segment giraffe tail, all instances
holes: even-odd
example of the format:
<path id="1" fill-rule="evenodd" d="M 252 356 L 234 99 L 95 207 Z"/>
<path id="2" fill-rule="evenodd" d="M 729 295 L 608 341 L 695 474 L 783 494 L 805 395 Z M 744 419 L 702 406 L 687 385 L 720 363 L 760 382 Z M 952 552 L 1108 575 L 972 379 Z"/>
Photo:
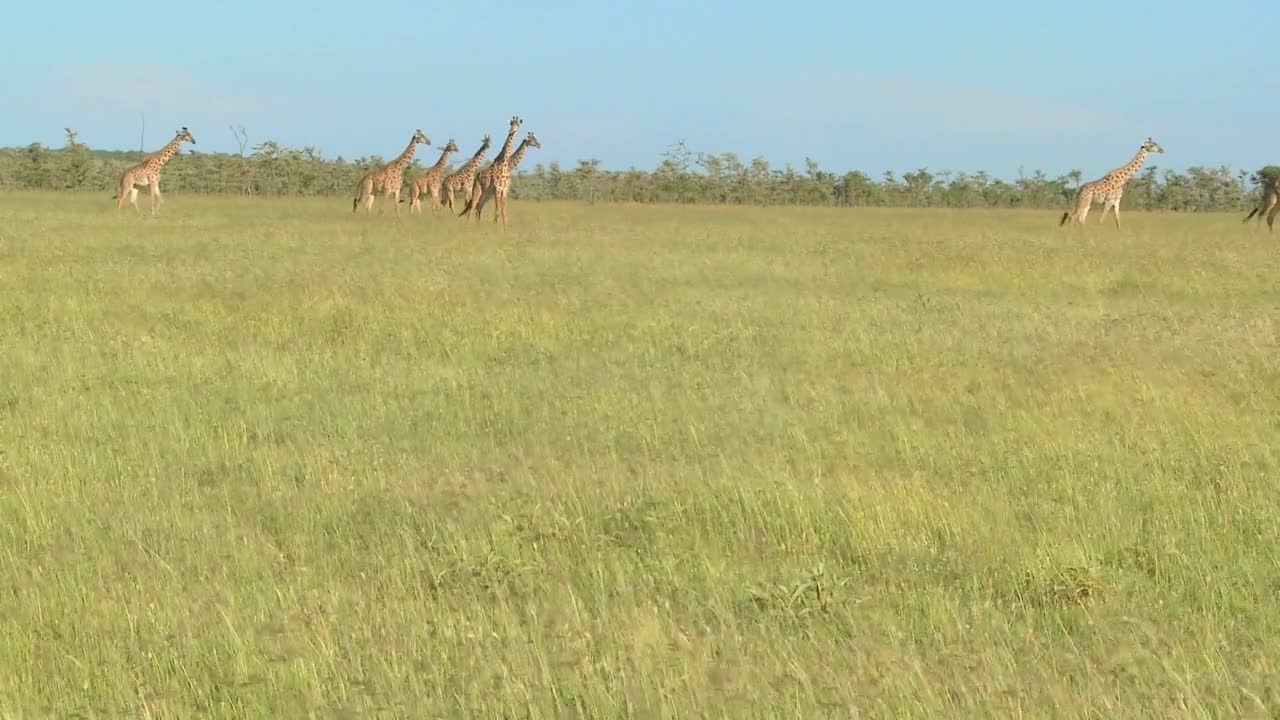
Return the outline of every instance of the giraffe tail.
<path id="1" fill-rule="evenodd" d="M 1246 223 L 1256 214 L 1259 212 L 1259 208 L 1255 207 L 1249 213 L 1244 219 L 1243 222 Z"/>
<path id="2" fill-rule="evenodd" d="M 473 207 L 473 201 L 469 199 L 463 209 L 458 215 L 460 217 L 467 215 L 471 211 Z"/>
<path id="3" fill-rule="evenodd" d="M 1059 226 L 1063 226 L 1067 221 L 1070 215 L 1070 211 L 1065 211 L 1059 221 Z"/>
<path id="4" fill-rule="evenodd" d="M 353 213 L 357 211 L 359 202 L 359 197 L 355 197 L 357 198 L 353 198 L 353 208 L 352 206 Z"/>

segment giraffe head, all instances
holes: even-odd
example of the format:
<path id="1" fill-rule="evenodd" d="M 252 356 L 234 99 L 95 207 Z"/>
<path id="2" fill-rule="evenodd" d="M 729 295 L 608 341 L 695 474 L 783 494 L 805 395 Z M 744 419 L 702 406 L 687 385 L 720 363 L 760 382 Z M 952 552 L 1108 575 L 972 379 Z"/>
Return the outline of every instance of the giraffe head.
<path id="1" fill-rule="evenodd" d="M 421 129 L 416 129 L 412 142 L 415 144 L 421 144 L 430 145 L 431 142 Z"/>
<path id="2" fill-rule="evenodd" d="M 512 116 L 510 123 L 509 131 L 512 135 L 517 131 L 523 121 L 517 116 Z"/>
<path id="3" fill-rule="evenodd" d="M 1140 148 L 1148 152 L 1164 153 L 1164 149 L 1150 137 L 1149 136 Z"/>
<path id="4" fill-rule="evenodd" d="M 449 139 L 446 145 L 442 149 L 442 153 L 453 152 L 459 151 L 453 139 Z"/>
<path id="5" fill-rule="evenodd" d="M 525 143 L 529 146 L 537 148 L 541 148 L 541 145 L 534 133 L 530 131 L 525 139 Z"/>
<path id="6" fill-rule="evenodd" d="M 197 144 L 194 138 L 186 127 L 182 127 L 176 134 L 175 139 L 180 142 L 184 141 L 189 142 L 192 144 Z"/>
<path id="7" fill-rule="evenodd" d="M 491 145 L 491 138 L 489 134 L 485 134 L 482 139 L 482 144 L 479 152 L 483 152 L 489 149 Z"/>

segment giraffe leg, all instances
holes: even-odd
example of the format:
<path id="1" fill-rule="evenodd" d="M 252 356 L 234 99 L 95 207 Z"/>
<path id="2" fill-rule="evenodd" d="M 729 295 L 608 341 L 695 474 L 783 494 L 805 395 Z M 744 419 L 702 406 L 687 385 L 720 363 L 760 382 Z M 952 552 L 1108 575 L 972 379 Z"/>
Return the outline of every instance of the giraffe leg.
<path id="1" fill-rule="evenodd" d="M 1280 213 L 1280 195 L 1269 195 L 1253 212 L 1257 212 L 1258 223 L 1260 227 L 1265 214 L 1269 231 L 1274 231 L 1274 221 L 1277 213 Z"/>
<path id="2" fill-rule="evenodd" d="M 1093 202 L 1093 193 L 1090 187 L 1085 186 L 1078 191 L 1073 208 L 1064 214 L 1060 221 L 1060 225 L 1066 224 L 1069 220 L 1072 224 L 1084 224 Z"/>
<path id="3" fill-rule="evenodd" d="M 470 223 L 473 215 L 478 219 L 479 215 L 479 207 L 481 200 L 483 189 L 480 182 L 477 180 L 472 183 L 471 199 L 466 205 L 460 214 L 466 216 L 468 224 Z"/>
<path id="4" fill-rule="evenodd" d="M 1119 230 L 1121 225 L 1120 221 L 1119 204 L 1118 200 L 1112 205 L 1113 211 L 1113 217 L 1117 230 Z"/>
<path id="5" fill-rule="evenodd" d="M 389 189 L 387 194 L 394 209 L 396 217 L 400 217 L 399 204 L 400 187 L 397 186 L 393 189 Z"/>
<path id="6" fill-rule="evenodd" d="M 472 214 L 477 222 L 481 221 L 482 217 L 482 206 L 488 202 L 488 196 L 489 192 L 487 188 L 480 186 L 478 182 L 476 189 L 472 194 L 476 199 L 472 210 Z"/>
<path id="7" fill-rule="evenodd" d="M 353 200 L 353 206 L 352 204 L 353 213 L 357 212 L 360 206 L 366 203 L 368 197 L 371 193 L 371 180 L 367 179 L 362 179 L 356 196 Z"/>
<path id="8" fill-rule="evenodd" d="M 151 212 L 153 216 L 158 214 L 159 207 L 162 201 L 160 192 L 158 179 L 156 180 L 152 180 L 149 185 L 151 202 Z"/>
<path id="9" fill-rule="evenodd" d="M 499 223 L 506 224 L 506 210 L 509 187 L 508 183 L 504 178 L 495 183 L 494 190 L 494 201 L 495 205 L 494 218 L 494 223 Z"/>
<path id="10" fill-rule="evenodd" d="M 481 191 L 480 198 L 474 211 L 476 221 L 479 222 L 482 220 L 482 212 L 483 206 L 493 198 L 493 193 L 492 189 L 485 189 Z M 495 205 L 495 222 L 496 220 L 496 203 Z"/>
<path id="11" fill-rule="evenodd" d="M 441 191 L 439 187 L 433 187 L 431 190 L 431 207 L 434 215 L 442 207 L 441 202 Z"/>
<path id="12" fill-rule="evenodd" d="M 411 186 L 409 193 L 409 209 L 410 215 L 420 211 L 420 192 L 416 183 Z"/>

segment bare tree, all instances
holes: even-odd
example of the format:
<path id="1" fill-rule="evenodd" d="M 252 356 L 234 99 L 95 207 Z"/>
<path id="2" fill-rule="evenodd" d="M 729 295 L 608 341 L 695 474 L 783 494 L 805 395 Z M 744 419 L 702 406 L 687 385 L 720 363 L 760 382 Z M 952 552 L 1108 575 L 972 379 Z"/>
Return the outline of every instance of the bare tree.
<path id="1" fill-rule="evenodd" d="M 253 195 L 253 184 L 248 159 L 245 154 L 248 143 L 247 131 L 243 126 L 229 125 L 230 129 L 238 144 L 241 169 L 242 173 L 241 184 L 239 194 L 249 195 Z"/>

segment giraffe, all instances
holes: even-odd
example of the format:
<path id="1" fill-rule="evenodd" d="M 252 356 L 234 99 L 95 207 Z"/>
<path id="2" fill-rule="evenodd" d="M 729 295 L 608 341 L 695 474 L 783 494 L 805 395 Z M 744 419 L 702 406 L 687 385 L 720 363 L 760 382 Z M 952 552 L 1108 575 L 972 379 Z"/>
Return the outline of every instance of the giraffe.
<path id="1" fill-rule="evenodd" d="M 1243 223 L 1247 223 L 1256 214 L 1260 225 L 1265 214 L 1269 231 L 1274 231 L 1274 223 L 1277 213 L 1280 213 L 1280 176 L 1271 180 L 1264 185 L 1260 204 L 1254 207 L 1244 219 Z"/>
<path id="2" fill-rule="evenodd" d="M 418 143 L 430 145 L 430 141 L 420 128 L 414 134 L 405 150 L 391 162 L 373 169 L 366 173 L 360 182 L 358 196 L 353 199 L 353 213 L 363 203 L 367 213 L 371 213 L 376 191 L 382 190 L 385 196 L 394 198 L 393 205 L 397 216 L 399 216 L 399 194 L 403 181 L 404 170 L 412 160 Z"/>
<path id="3" fill-rule="evenodd" d="M 451 211 L 454 209 L 453 199 L 456 193 L 463 193 L 470 189 L 478 168 L 491 144 L 490 136 L 486 134 L 483 138 L 481 146 L 472 157 L 455 172 L 444 178 L 442 185 L 443 199 L 441 203 Z"/>
<path id="4" fill-rule="evenodd" d="M 519 117 L 512 117 L 507 138 L 502 149 L 489 166 L 477 174 L 470 187 L 471 198 L 459 216 L 467 215 L 470 223 L 470 212 L 477 204 L 483 191 L 491 186 L 502 171 L 501 169 L 509 160 L 514 139 L 522 122 Z M 480 219 L 477 207 L 475 214 L 475 220 Z"/>
<path id="5" fill-rule="evenodd" d="M 149 186 L 151 201 L 151 212 L 155 216 L 162 201 L 159 185 L 161 169 L 172 157 L 178 153 L 182 142 L 197 143 L 186 127 L 182 127 L 171 141 L 156 153 L 144 156 L 141 162 L 124 170 L 120 180 L 118 194 L 112 198 L 118 200 L 117 210 L 122 208 L 126 200 L 138 211 L 137 199 L 138 193 L 137 186 L 143 185 Z"/>
<path id="6" fill-rule="evenodd" d="M 483 205 L 491 196 L 495 202 L 495 223 L 500 222 L 505 226 L 507 221 L 506 211 L 507 203 L 507 197 L 509 193 L 512 173 L 522 160 L 525 152 L 529 146 L 541 148 L 540 144 L 533 132 L 529 132 L 518 148 L 500 168 L 490 184 L 481 186 L 481 180 L 478 176 L 475 186 L 481 188 L 478 192 L 474 190 L 472 202 L 468 204 L 468 209 L 474 204 L 475 217 L 479 220 Z"/>
<path id="7" fill-rule="evenodd" d="M 421 213 L 421 201 L 420 196 L 424 193 L 429 193 L 432 198 L 432 207 L 433 211 L 440 207 L 440 191 L 444 176 L 449 155 L 458 150 L 454 140 L 450 139 L 442 149 L 440 157 L 435 165 L 417 175 L 411 184 L 409 202 L 411 214 L 416 211 Z M 401 199 L 401 203 L 406 201 Z"/>
<path id="8" fill-rule="evenodd" d="M 1075 209 L 1063 213 L 1059 226 L 1066 224 L 1069 219 L 1083 226 L 1091 206 L 1095 200 L 1101 200 L 1104 206 L 1098 222 L 1103 222 L 1108 209 L 1112 209 L 1117 230 L 1120 228 L 1119 205 L 1126 182 L 1141 166 L 1150 152 L 1164 153 L 1164 149 L 1149 137 L 1142 144 L 1137 152 L 1128 163 L 1110 171 L 1100 178 L 1082 185 L 1077 195 Z"/>

